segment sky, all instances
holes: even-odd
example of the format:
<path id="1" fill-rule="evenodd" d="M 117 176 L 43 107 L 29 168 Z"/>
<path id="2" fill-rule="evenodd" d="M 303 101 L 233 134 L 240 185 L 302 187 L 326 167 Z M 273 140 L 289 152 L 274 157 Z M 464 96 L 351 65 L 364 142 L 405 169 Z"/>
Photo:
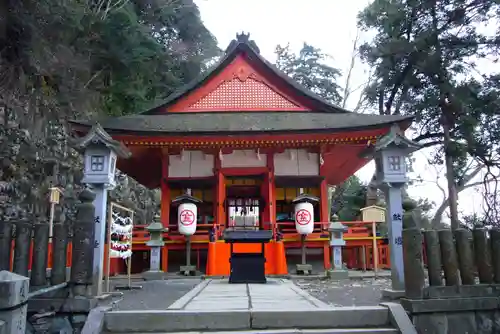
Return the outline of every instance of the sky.
<path id="1" fill-rule="evenodd" d="M 332 57 L 331 61 L 334 66 L 342 70 L 344 77 L 340 83 L 345 84 L 345 75 L 350 65 L 354 40 L 358 32 L 357 25 L 357 14 L 371 1 L 365 0 L 308 0 L 306 5 L 304 1 L 294 0 L 195 0 L 200 10 L 205 25 L 216 37 L 221 48 L 225 49 L 238 32 L 250 33 L 250 38 L 256 42 L 263 56 L 271 62 L 275 61 L 274 50 L 277 44 L 285 45 L 289 43 L 293 50 L 298 50 L 305 42 L 318 48 Z M 440 205 L 444 198 L 441 189 L 446 189 L 446 182 L 442 167 L 430 166 L 427 162 L 430 152 L 422 151 L 415 154 L 414 172 L 409 175 L 414 178 L 420 176 L 426 181 L 409 187 L 409 194 L 416 198 L 426 198 Z M 482 202 L 477 189 L 473 188 L 459 194 L 459 209 L 463 214 L 480 213 Z M 353 70 L 350 86 L 357 87 L 364 84 L 367 78 L 368 68 L 358 60 Z M 363 181 L 368 182 L 374 171 L 374 164 L 370 163 L 356 173 Z M 359 94 L 353 93 L 346 106 L 353 108 L 359 98 Z M 360 41 L 370 40 L 370 34 L 361 32 Z"/>

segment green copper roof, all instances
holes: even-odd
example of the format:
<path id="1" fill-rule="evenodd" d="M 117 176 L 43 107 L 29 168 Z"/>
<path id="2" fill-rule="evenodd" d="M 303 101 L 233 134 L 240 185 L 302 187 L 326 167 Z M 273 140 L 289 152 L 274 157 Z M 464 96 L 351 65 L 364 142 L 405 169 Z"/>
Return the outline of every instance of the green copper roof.
<path id="1" fill-rule="evenodd" d="M 305 132 L 338 131 L 387 126 L 389 124 L 411 121 L 411 117 L 394 115 L 384 116 L 372 114 L 340 113 L 310 112 L 241 112 L 169 113 L 158 115 L 146 115 L 142 114 L 111 118 L 100 122 L 103 128 L 112 133 L 123 132 L 156 134 L 186 134 L 199 133 L 211 134 L 215 133 L 219 134 L 228 133 L 232 134 L 270 132 L 284 132 L 288 131 Z M 73 124 L 90 126 L 87 122 L 73 121 Z"/>

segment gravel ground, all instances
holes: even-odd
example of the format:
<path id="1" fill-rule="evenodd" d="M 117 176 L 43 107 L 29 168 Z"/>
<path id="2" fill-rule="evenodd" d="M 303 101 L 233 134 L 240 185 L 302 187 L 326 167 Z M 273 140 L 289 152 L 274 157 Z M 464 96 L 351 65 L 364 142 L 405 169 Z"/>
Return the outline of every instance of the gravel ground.
<path id="1" fill-rule="evenodd" d="M 123 291 L 123 299 L 113 298 L 115 301 L 119 300 L 114 307 L 115 310 L 162 310 L 166 309 L 177 300 L 197 285 L 201 281 L 197 279 L 170 279 L 172 280 L 154 281 L 137 281 L 132 283 L 133 286 L 140 285 L 143 289 L 137 290 Z M 113 286 L 126 284 L 126 281 L 120 281 L 122 280 L 113 282 Z"/>
<path id="2" fill-rule="evenodd" d="M 391 284 L 390 279 L 384 278 L 375 279 L 373 278 L 366 278 L 362 280 L 331 281 L 326 279 L 295 279 L 294 283 L 301 288 L 320 300 L 334 306 L 369 306 L 378 305 L 381 300 L 381 290 L 390 288 Z"/>

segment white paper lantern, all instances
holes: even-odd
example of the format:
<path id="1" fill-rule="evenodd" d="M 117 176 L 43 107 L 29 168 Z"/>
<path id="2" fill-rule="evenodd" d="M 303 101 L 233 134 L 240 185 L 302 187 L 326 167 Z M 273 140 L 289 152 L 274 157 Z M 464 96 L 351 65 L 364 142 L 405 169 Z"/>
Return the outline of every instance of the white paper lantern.
<path id="1" fill-rule="evenodd" d="M 308 202 L 300 202 L 295 205 L 295 223 L 296 229 L 298 233 L 303 235 L 312 233 L 314 228 L 314 215 L 313 204 Z"/>
<path id="2" fill-rule="evenodd" d="M 195 234 L 197 225 L 197 208 L 196 204 L 192 203 L 181 203 L 178 208 L 178 229 L 180 234 L 190 236 Z"/>

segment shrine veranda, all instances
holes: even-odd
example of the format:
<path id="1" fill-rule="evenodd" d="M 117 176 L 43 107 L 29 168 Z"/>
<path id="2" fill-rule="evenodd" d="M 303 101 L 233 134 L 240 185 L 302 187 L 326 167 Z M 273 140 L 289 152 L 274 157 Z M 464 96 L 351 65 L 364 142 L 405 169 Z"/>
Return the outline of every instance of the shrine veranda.
<path id="1" fill-rule="evenodd" d="M 230 271 L 230 246 L 223 241 L 224 230 L 232 229 L 273 231 L 271 242 L 265 244 L 265 275 L 288 275 L 290 263 L 297 263 L 297 254 L 301 245 L 297 218 L 311 221 L 311 231 L 305 238 L 309 259 L 321 259 L 323 270 L 331 267 L 330 251 L 328 185 L 338 185 L 372 159 L 370 153 L 381 138 L 393 132 L 402 133 L 411 123 L 411 117 L 353 113 L 332 105 L 301 87 L 262 57 L 255 43 L 246 36 L 239 36 L 228 47 L 223 57 L 213 69 L 175 93 L 157 107 L 139 114 L 113 118 L 101 122 L 102 128 L 114 139 L 124 144 L 132 154 L 128 159 L 118 158 L 116 167 L 147 187 L 161 189 L 161 223 L 165 229 L 161 251 L 161 271 L 177 272 L 183 263 L 186 239 L 179 229 L 181 219 L 193 219 L 185 213 L 181 217 L 172 201 L 187 192 L 201 201 L 196 206 L 195 233 L 190 237 L 192 253 L 191 262 L 197 270 L 211 276 L 227 276 Z M 345 251 L 363 245 L 365 266 L 373 264 L 373 255 L 380 262 L 378 266 L 389 269 L 390 263 L 388 247 L 382 237 L 370 234 L 356 235 L 354 230 L 352 240 L 347 240 Z M 132 272 L 148 270 L 149 234 L 145 228 L 150 222 L 134 223 Z M 295 213 L 292 201 L 304 193 L 317 199 L 310 212 Z M 82 136 L 88 132 L 92 124 L 81 121 L 72 121 L 74 132 Z M 235 252 L 253 252 L 260 244 L 235 244 Z M 125 272 L 123 261 L 112 259 L 110 273 Z M 365 249 L 364 244 L 371 248 L 373 238 L 380 246 L 377 256 Z M 398 168 L 406 168 L 400 158 Z M 353 254 L 350 261 L 359 256 Z"/>

